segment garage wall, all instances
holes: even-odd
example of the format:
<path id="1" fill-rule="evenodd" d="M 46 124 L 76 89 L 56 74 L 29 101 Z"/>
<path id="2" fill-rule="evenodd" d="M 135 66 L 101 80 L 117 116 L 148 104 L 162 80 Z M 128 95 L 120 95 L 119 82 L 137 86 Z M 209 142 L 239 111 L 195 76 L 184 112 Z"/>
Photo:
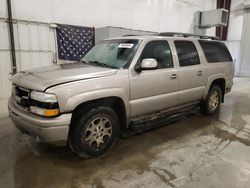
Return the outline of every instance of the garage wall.
<path id="1" fill-rule="evenodd" d="M 12 0 L 13 8 L 13 17 L 21 19 L 34 20 L 48 22 L 55 22 L 99 27 L 114 26 L 135 29 L 153 31 L 178 31 L 183 32 L 192 31 L 193 13 L 198 10 L 216 9 L 216 0 L 135 0 L 67 0 Z M 0 16 L 6 16 L 6 6 L 0 6 Z M 6 5 L 6 0 L 0 0 L 0 5 Z"/>
<path id="2" fill-rule="evenodd" d="M 243 0 L 232 0 L 231 3 L 231 13 L 229 18 L 228 35 L 228 46 L 233 58 L 235 66 L 235 72 L 238 77 L 240 75 L 241 55 L 242 36 L 243 20 L 243 8 L 242 6 Z"/>
<path id="3" fill-rule="evenodd" d="M 195 12 L 199 10 L 207 10 L 216 8 L 216 0 L 69 0 L 12 0 L 13 18 L 20 20 L 28 20 L 33 22 L 18 21 L 14 25 L 15 40 L 17 52 L 17 67 L 19 71 L 30 68 L 48 65 L 53 63 L 55 48 L 55 41 L 53 29 L 49 28 L 49 23 L 60 23 L 99 27 L 112 26 L 141 30 L 154 31 L 161 32 L 166 31 L 189 32 L 193 32 L 193 17 Z M 6 24 L 7 13 L 6 0 L 0 0 L 0 37 L 1 35 L 0 45 L 0 116 L 7 114 L 7 99 L 10 94 L 11 82 L 9 81 L 11 69 L 11 60 L 9 48 L 10 49 L 7 22 Z M 214 29 L 209 29 L 206 34 L 214 35 Z"/>
<path id="4" fill-rule="evenodd" d="M 240 75 L 244 77 L 250 77 L 250 60 L 249 62 L 250 56 L 249 50 L 250 48 L 250 13 L 250 8 L 244 10 L 244 16 L 243 29 L 242 40 L 241 55 L 241 62 L 240 71 Z"/>
<path id="5" fill-rule="evenodd" d="M 11 63 L 10 65 L 11 59 L 10 54 L 8 48 L 9 50 L 8 32 L 7 28 L 7 24 L 0 21 L 0 49 L 4 49 L 2 50 L 0 50 L 0 116 L 6 114 L 7 110 L 6 103 L 7 103 L 6 98 L 10 95 L 11 83 L 9 80 L 10 76 L 9 74 L 11 71 Z"/>

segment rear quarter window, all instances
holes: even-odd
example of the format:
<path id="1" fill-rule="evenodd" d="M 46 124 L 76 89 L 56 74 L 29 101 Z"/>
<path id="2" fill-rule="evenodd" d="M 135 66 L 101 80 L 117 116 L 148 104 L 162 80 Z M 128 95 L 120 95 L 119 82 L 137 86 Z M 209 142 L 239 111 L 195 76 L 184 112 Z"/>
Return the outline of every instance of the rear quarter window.
<path id="1" fill-rule="evenodd" d="M 189 41 L 183 41 L 179 40 L 174 42 L 175 44 L 176 49 L 179 61 L 179 63 L 180 67 L 196 65 L 200 64 L 200 61 L 198 53 L 196 48 L 193 42 Z"/>
<path id="2" fill-rule="evenodd" d="M 211 41 L 202 41 L 200 40 L 199 42 L 203 50 L 208 63 L 228 62 L 230 62 L 232 61 L 232 58 L 229 51 L 228 50 L 225 44 L 221 42 Z"/>

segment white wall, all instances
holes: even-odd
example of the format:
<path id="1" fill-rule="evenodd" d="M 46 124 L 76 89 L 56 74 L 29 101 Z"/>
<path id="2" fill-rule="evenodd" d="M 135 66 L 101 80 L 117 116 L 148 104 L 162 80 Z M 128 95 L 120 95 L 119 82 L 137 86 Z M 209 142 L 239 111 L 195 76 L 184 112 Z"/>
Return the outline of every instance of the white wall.
<path id="1" fill-rule="evenodd" d="M 243 11 L 242 6 L 243 0 L 232 0 L 231 3 L 231 13 L 229 18 L 228 35 L 228 46 L 234 60 L 235 68 L 235 72 L 237 76 L 239 76 L 241 61 L 241 52 L 242 38 L 243 18 Z"/>
<path id="2" fill-rule="evenodd" d="M 237 76 L 250 77 L 250 61 L 249 63 L 250 55 L 249 51 L 250 47 L 250 34 L 249 36 L 250 30 L 250 8 L 246 9 L 243 5 L 243 2 L 248 0 L 232 0 L 232 4 L 229 28 L 228 38 L 229 48 L 232 54 L 234 59 L 236 60 L 235 63 L 236 74 Z"/>
<path id="3" fill-rule="evenodd" d="M 239 70 L 240 76 L 246 77 L 250 77 L 250 52 L 250 31 L 250 8 L 244 10 L 244 15 L 243 30 L 242 37 L 241 54 L 241 59 L 240 72 Z"/>
<path id="4" fill-rule="evenodd" d="M 66 23 L 80 25 L 93 26 L 97 27 L 112 26 L 124 27 L 134 29 L 153 31 L 172 31 L 191 32 L 193 29 L 192 24 L 194 12 L 198 10 L 207 10 L 216 8 L 216 0 L 12 0 L 13 8 L 13 17 L 15 18 L 40 21 Z M 0 0 L 0 17 L 7 17 L 6 8 L 6 0 Z"/>
<path id="5" fill-rule="evenodd" d="M 216 0 L 12 0 L 13 18 L 20 19 L 38 21 L 50 23 L 50 22 L 99 27 L 114 26 L 142 30 L 161 32 L 165 31 L 188 32 L 193 32 L 193 25 L 194 13 L 199 10 L 207 10 L 216 8 Z M 16 49 L 25 51 L 17 52 L 17 60 L 18 70 L 22 70 L 28 68 L 52 64 L 53 58 L 50 52 L 45 52 L 40 50 L 53 51 L 54 37 L 51 30 L 46 24 L 39 25 L 19 23 L 14 26 L 15 31 Z M 8 31 L 7 23 L 0 19 L 0 79 L 0 116 L 7 113 L 7 99 L 10 94 L 11 83 L 9 80 L 9 72 L 11 72 L 11 59 L 9 50 Z M 0 18 L 7 18 L 7 13 L 6 0 L 0 0 Z M 215 29 L 209 29 L 206 34 L 215 35 Z M 28 53 L 27 50 L 34 50 Z"/>

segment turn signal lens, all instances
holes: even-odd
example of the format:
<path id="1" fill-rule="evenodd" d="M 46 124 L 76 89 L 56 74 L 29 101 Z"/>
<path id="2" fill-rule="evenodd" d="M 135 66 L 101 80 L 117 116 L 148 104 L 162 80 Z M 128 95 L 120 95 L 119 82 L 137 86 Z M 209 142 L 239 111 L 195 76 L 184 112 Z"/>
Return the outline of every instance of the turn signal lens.
<path id="1" fill-rule="evenodd" d="M 59 114 L 59 109 L 45 109 L 34 106 L 32 106 L 31 105 L 30 110 L 32 113 L 44 116 L 49 117 L 55 116 Z"/>
<path id="2" fill-rule="evenodd" d="M 54 116 L 55 116 L 59 114 L 59 110 L 57 109 L 53 109 L 47 110 L 48 109 L 44 110 L 44 116 L 49 116 L 47 117 Z"/>

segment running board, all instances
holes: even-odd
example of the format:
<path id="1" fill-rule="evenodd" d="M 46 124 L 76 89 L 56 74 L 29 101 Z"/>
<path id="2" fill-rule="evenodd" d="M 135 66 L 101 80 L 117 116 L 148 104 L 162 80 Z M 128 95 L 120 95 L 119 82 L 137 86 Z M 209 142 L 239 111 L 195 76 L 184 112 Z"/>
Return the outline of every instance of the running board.
<path id="1" fill-rule="evenodd" d="M 169 124 L 171 122 L 179 121 L 182 117 L 183 117 L 188 113 L 178 113 L 180 114 L 176 114 L 165 118 L 159 119 L 152 121 L 145 122 L 140 124 L 130 124 L 130 131 L 137 133 L 135 132 L 141 132 L 149 130 L 155 128 L 160 127 L 164 125 Z"/>
<path id="2" fill-rule="evenodd" d="M 171 122 L 179 121 L 181 119 L 186 115 L 190 113 L 192 113 L 197 110 L 198 105 L 197 104 L 193 104 L 193 105 L 189 106 L 191 105 L 169 112 L 171 111 L 160 112 L 152 114 L 143 118 L 139 118 L 132 120 L 132 121 L 129 126 L 129 130 L 130 130 L 134 132 L 140 132 L 154 128 L 162 126 Z"/>

